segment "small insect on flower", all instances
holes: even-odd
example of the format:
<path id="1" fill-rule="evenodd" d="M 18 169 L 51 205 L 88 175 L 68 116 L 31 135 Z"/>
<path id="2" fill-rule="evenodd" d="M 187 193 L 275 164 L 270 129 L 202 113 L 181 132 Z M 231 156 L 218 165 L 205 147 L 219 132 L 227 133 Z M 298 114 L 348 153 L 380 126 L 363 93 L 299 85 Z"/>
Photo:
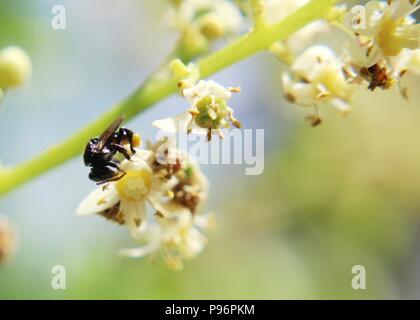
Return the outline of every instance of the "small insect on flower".
<path id="1" fill-rule="evenodd" d="M 135 147 L 139 146 L 141 142 L 139 135 L 126 128 L 119 128 L 123 120 L 123 116 L 116 120 L 97 138 L 91 139 L 86 145 L 84 153 L 84 162 L 86 166 L 91 167 L 91 171 L 89 175 L 90 179 L 98 184 L 102 184 L 107 182 L 119 180 L 125 175 L 125 171 L 122 170 L 119 165 L 120 161 L 116 157 L 116 155 L 119 151 L 128 161 L 135 153 Z"/>
<path id="2" fill-rule="evenodd" d="M 209 228 L 214 224 L 212 215 L 200 215 L 200 209 L 207 198 L 208 188 L 208 182 L 197 165 L 178 149 L 172 149 L 172 145 L 169 140 L 163 139 L 154 144 L 149 143 L 146 149 L 137 149 L 135 154 L 129 160 L 123 159 L 120 164 L 120 169 L 127 173 L 118 180 L 109 182 L 99 187 L 88 195 L 81 203 L 75 212 L 79 215 L 98 214 L 121 225 L 125 225 L 133 238 L 138 242 L 145 243 L 145 247 L 122 250 L 123 255 L 133 257 L 140 257 L 148 254 L 161 252 L 167 265 L 178 270 L 182 267 L 182 262 L 192 258 L 202 251 L 207 240 L 199 231 Z"/>

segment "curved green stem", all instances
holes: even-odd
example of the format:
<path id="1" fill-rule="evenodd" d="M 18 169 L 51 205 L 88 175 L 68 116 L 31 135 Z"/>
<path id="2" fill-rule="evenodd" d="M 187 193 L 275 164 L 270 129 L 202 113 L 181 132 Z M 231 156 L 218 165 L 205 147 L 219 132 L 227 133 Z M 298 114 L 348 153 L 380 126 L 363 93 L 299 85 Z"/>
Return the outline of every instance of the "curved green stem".
<path id="1" fill-rule="evenodd" d="M 89 139 L 101 133 L 113 120 L 121 115 L 125 115 L 127 121 L 142 111 L 172 94 L 177 92 L 176 79 L 160 79 L 155 73 L 130 96 L 113 107 L 93 122 L 59 144 L 51 147 L 32 159 L 13 167 L 0 168 L 0 197 L 6 193 L 55 167 L 80 154 Z M 274 43 L 287 37 L 310 22 L 327 17 L 330 8 L 337 0 L 312 0 L 308 4 L 278 23 L 262 28 L 257 28 L 252 32 L 248 33 L 222 49 L 197 62 L 201 76 L 206 77 L 259 52 L 266 50 Z"/>

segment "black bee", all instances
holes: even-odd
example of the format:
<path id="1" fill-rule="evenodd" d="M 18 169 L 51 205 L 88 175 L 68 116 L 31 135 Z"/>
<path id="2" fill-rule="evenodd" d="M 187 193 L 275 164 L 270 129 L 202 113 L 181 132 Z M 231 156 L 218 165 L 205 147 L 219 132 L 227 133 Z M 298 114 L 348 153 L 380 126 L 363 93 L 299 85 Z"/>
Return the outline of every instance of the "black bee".
<path id="1" fill-rule="evenodd" d="M 101 184 L 121 179 L 126 174 L 119 166 L 119 161 L 115 157 L 116 153 L 119 152 L 128 160 L 135 154 L 135 149 L 140 143 L 140 137 L 132 131 L 126 128 L 119 127 L 123 121 L 123 117 L 121 117 L 116 120 L 97 138 L 91 139 L 86 145 L 84 153 L 84 162 L 86 166 L 91 167 L 91 171 L 89 174 L 89 179 L 96 182 L 97 184 Z M 129 145 L 129 150 L 124 146 Z"/>

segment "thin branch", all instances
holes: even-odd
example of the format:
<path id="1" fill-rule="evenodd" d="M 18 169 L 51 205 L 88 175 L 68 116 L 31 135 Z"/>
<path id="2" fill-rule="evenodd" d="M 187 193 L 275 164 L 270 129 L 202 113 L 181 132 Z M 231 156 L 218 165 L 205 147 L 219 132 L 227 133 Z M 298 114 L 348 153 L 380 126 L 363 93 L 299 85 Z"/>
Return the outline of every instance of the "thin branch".
<path id="1" fill-rule="evenodd" d="M 254 30 L 258 30 L 266 27 L 266 22 L 264 9 L 264 5 L 262 0 L 250 0 L 251 4 L 252 18 L 253 16 L 254 24 Z"/>

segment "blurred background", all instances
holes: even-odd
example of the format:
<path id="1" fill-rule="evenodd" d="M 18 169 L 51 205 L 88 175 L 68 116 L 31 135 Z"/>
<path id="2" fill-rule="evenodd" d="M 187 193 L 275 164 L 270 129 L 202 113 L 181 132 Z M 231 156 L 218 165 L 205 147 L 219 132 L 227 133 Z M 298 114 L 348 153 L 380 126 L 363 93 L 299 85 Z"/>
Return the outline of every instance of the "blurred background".
<path id="1" fill-rule="evenodd" d="M 352 113 L 344 119 L 328 105 L 322 107 L 323 124 L 313 129 L 303 120 L 306 110 L 283 102 L 280 84 L 281 65 L 269 54 L 260 54 L 216 74 L 213 79 L 227 86 L 241 85 L 242 93 L 231 100 L 236 114 L 246 128 L 265 129 L 265 169 L 261 176 L 246 176 L 243 165 L 210 165 L 202 167 L 211 182 L 211 193 L 206 209 L 217 213 L 218 227 L 208 233 L 209 244 L 202 254 L 186 264 L 182 272 L 170 271 L 162 263 L 150 264 L 147 259 L 131 260 L 115 256 L 118 248 L 134 245 L 125 229 L 96 216 L 76 217 L 75 210 L 81 200 L 94 186 L 87 178 L 88 171 L 79 157 L 16 190 L 0 200 L 0 212 L 10 218 L 19 228 L 19 249 L 13 260 L 0 268 L 0 298 L 61 299 L 233 299 L 420 298 L 420 197 L 419 90 L 419 79 L 409 75 L 403 80 L 409 87 L 410 101 L 405 101 L 396 90 L 359 93 Z M 74 1 L 62 0 L 67 16 L 67 30 L 51 29 L 51 8 L 58 3 L 49 0 L 37 1 L 0 1 L 0 48 L 15 44 L 25 49 L 31 58 L 34 69 L 30 85 L 8 93 L 0 109 L 0 158 L 7 166 L 23 161 L 73 133 L 133 91 L 161 62 L 176 40 L 176 32 L 162 26 L 166 1 L 106 0 Z M 141 133 L 144 139 L 154 139 L 157 132 L 150 124 L 152 120 L 174 115 L 185 109 L 185 101 L 174 96 L 149 109 L 130 122 L 128 126 Z M 55 264 L 66 267 L 67 290 L 51 289 L 51 269 Z M 363 265 L 366 269 L 366 290 L 354 290 L 351 285 L 353 265 Z M 340 49 L 345 35 L 337 30 L 320 41 Z"/>

